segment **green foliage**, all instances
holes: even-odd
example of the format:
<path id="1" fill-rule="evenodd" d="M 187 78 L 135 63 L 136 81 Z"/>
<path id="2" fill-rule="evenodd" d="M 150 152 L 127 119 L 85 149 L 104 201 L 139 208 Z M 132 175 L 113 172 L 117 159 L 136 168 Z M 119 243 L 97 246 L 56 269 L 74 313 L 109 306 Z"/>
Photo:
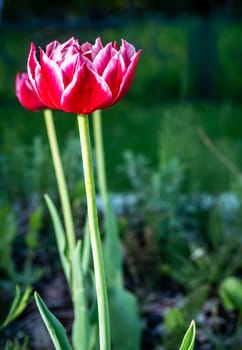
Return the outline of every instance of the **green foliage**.
<path id="1" fill-rule="evenodd" d="M 14 320 L 23 312 L 27 305 L 32 289 L 29 287 L 25 290 L 23 294 L 21 296 L 21 291 L 19 286 L 16 286 L 15 295 L 15 296 L 8 314 L 5 320 L 1 326 L 0 324 L 0 330 L 8 325 Z"/>
<path id="2" fill-rule="evenodd" d="M 175 115 L 168 110 L 163 117 L 160 133 L 160 146 L 158 152 L 158 167 L 153 167 L 151 161 L 140 155 L 136 155 L 128 151 L 124 155 L 125 164 L 123 168 L 137 196 L 136 216 L 145 219 L 145 223 L 151 228 L 155 235 L 154 240 L 158 246 L 159 253 L 163 260 L 159 264 L 160 272 L 171 276 L 186 288 L 190 290 L 202 284 L 217 285 L 223 278 L 237 272 L 241 267 L 240 251 L 241 247 L 241 238 L 238 232 L 240 222 L 238 222 L 239 212 L 233 212 L 233 208 L 225 210 L 223 209 L 222 197 L 226 202 L 226 194 L 220 197 L 212 194 L 204 195 L 202 190 L 210 188 L 204 182 L 211 182 L 211 186 L 225 187 L 221 182 L 219 186 L 216 175 L 219 170 L 220 175 L 228 184 L 232 184 L 230 173 L 201 142 L 194 126 L 196 119 L 191 108 L 180 108 L 173 111 Z M 235 150 L 231 149 L 230 159 L 238 157 Z M 212 201 L 211 208 L 204 205 L 205 201 Z M 216 185 L 210 181 L 211 177 L 216 179 Z M 227 215 L 231 216 L 230 222 L 225 220 Z M 178 118 L 174 118 L 176 114 L 180 114 Z"/>
<path id="3" fill-rule="evenodd" d="M 125 289 L 123 280 L 122 261 L 123 261 L 121 249 L 121 243 L 119 237 L 117 220 L 110 202 L 110 198 L 105 209 L 105 220 L 104 224 L 105 230 L 105 240 L 103 248 L 105 260 L 105 264 L 107 277 L 108 295 L 109 300 L 110 320 L 111 333 L 112 343 L 115 350 L 136 350 L 140 349 L 141 335 L 141 327 L 139 317 L 137 300 L 134 294 Z"/>
<path id="4" fill-rule="evenodd" d="M 3 164 L 1 172 L 1 176 L 2 178 L 4 191 L 7 197 L 11 199 L 18 197 L 25 198 L 31 200 L 35 197 L 40 198 L 41 193 L 45 187 L 53 184 L 53 177 L 50 172 L 45 171 L 51 166 L 50 162 L 50 158 L 47 151 L 47 147 L 39 137 L 38 137 L 33 140 L 33 144 L 29 148 L 28 146 L 19 144 L 18 147 L 12 146 L 12 144 L 8 146 L 8 158 L 3 158 Z"/>
<path id="5" fill-rule="evenodd" d="M 72 348 L 69 342 L 64 328 L 60 322 L 57 319 L 49 310 L 43 301 L 37 293 L 35 293 L 35 300 L 40 313 L 43 320 L 47 328 L 51 338 L 56 350 L 71 350 Z"/>
<path id="6" fill-rule="evenodd" d="M 140 321 L 138 317 L 138 307 L 136 297 L 130 292 L 126 290 L 116 287 L 110 288 L 108 293 L 109 299 L 110 321 L 113 348 L 116 350 L 136 350 L 140 349 Z"/>
<path id="7" fill-rule="evenodd" d="M 42 206 L 38 206 L 32 213 L 29 219 L 29 225 L 28 230 L 25 235 L 25 239 L 26 245 L 29 249 L 30 250 L 34 250 L 37 248 L 38 244 L 38 235 L 43 223 L 42 221 L 43 217 L 43 208 Z"/>
<path id="8" fill-rule="evenodd" d="M 49 193 L 56 198 L 57 195 L 56 182 L 52 171 L 46 171 L 46 169 L 53 169 L 50 152 L 47 146 L 40 137 L 34 137 L 32 145 L 23 145 L 19 144 L 16 148 L 14 144 L 8 145 L 6 152 L 7 152 L 7 157 L 2 157 L 2 166 L 0 170 L 1 179 L 0 188 L 4 195 L 11 200 L 13 200 L 20 197 L 28 202 L 40 202 L 42 198 L 43 193 Z M 70 189 L 71 197 L 82 194 L 82 169 L 80 162 L 81 157 L 79 147 L 77 147 L 78 139 L 69 136 L 62 150 L 63 163 L 65 171 L 68 172 L 68 186 Z M 42 213 L 36 214 L 36 217 Z"/>
<path id="9" fill-rule="evenodd" d="M 232 222 L 226 223 L 218 210 L 219 204 L 218 202 L 218 207 L 211 211 L 208 217 L 208 222 L 206 236 L 197 237 L 193 242 L 189 241 L 187 242 L 189 249 L 189 255 L 187 256 L 177 255 L 174 261 L 172 276 L 185 286 L 187 288 L 193 288 L 199 286 L 200 284 L 207 283 L 210 285 L 217 285 L 225 278 L 239 271 L 242 265 L 240 256 L 241 248 L 241 238 L 238 232 L 237 224 Z M 213 264 L 215 260 L 217 264 Z"/>
<path id="10" fill-rule="evenodd" d="M 107 281 L 110 318 L 110 325 L 112 344 L 115 350 L 140 350 L 141 334 L 141 327 L 139 317 L 137 300 L 134 294 L 125 289 L 124 284 L 122 266 L 123 256 L 122 258 L 121 244 L 119 236 L 117 219 L 108 196 L 106 205 L 104 209 L 104 219 L 105 239 L 103 249 L 105 260 L 106 275 Z"/>
<path id="11" fill-rule="evenodd" d="M 192 321 L 184 337 L 180 348 L 178 349 L 181 350 L 192 350 L 194 348 L 195 338 L 196 329 L 195 328 L 195 323 L 196 322 Z"/>
<path id="12" fill-rule="evenodd" d="M 0 264 L 0 269 L 5 272 L 6 275 L 10 276 L 13 274 L 14 270 L 14 266 L 11 255 L 12 253 L 12 245 L 17 233 L 17 226 L 16 219 L 10 207 L 6 205 L 2 205 L 1 207 L 0 205 L 0 228 L 1 226 L 0 235 L 0 242 L 1 240 L 0 249 L 0 257 L 1 255 Z"/>
<path id="13" fill-rule="evenodd" d="M 165 349 L 170 350 L 177 348 L 178 345 L 182 336 L 186 330 L 187 325 L 191 318 L 195 318 L 201 309 L 208 296 L 209 291 L 208 286 L 201 286 L 193 291 L 189 294 L 180 302 L 180 306 L 173 307 L 168 310 L 165 316 L 164 324 L 165 326 L 165 330 L 164 337 L 163 341 L 165 345 Z"/>
<path id="14" fill-rule="evenodd" d="M 52 220 L 54 227 L 55 234 L 57 246 L 61 262 L 69 287 L 72 288 L 72 280 L 71 271 L 70 258 L 68 255 L 67 245 L 67 241 L 63 226 L 60 218 L 56 208 L 53 202 L 49 196 L 45 195 L 46 204 L 47 204 Z"/>
<path id="15" fill-rule="evenodd" d="M 25 337 L 22 343 L 21 344 L 18 340 L 8 341 L 6 345 L 5 346 L 4 350 L 28 350 L 28 345 L 29 341 L 28 337 Z"/>
<path id="16" fill-rule="evenodd" d="M 73 347 L 76 349 L 82 348 L 83 349 L 88 349 L 88 345 L 90 342 L 90 321 L 88 312 L 87 293 L 87 288 L 85 288 L 86 285 L 84 280 L 84 276 L 82 268 L 81 253 L 81 243 L 82 242 L 78 241 L 74 254 L 72 263 L 73 269 L 73 276 L 74 282 L 73 295 L 74 317 L 74 321 L 72 333 Z"/>
<path id="17" fill-rule="evenodd" d="M 9 206 L 5 205 L 6 206 L 0 206 L 0 221 L 1 231 L 0 235 L 1 240 L 0 251 L 1 256 L 0 263 L 0 269 L 2 273 L 1 282 L 6 284 L 8 288 L 11 288 L 12 284 L 18 284 L 26 286 L 30 285 L 39 278 L 42 272 L 40 268 L 33 268 L 32 263 L 38 248 L 38 236 L 39 230 L 42 224 L 42 208 L 38 207 L 29 215 L 28 228 L 24 234 L 21 245 L 18 233 L 17 220 L 13 210 Z M 13 258 L 13 249 L 14 245 L 22 249 L 22 244 L 24 243 L 29 254 L 22 263 L 22 267 L 20 270 Z"/>
<path id="18" fill-rule="evenodd" d="M 230 311 L 234 310 L 238 310 L 242 315 L 242 282 L 238 278 L 232 277 L 227 277 L 226 279 L 222 281 L 219 287 L 219 292 L 221 299 L 222 302 L 225 309 Z"/>

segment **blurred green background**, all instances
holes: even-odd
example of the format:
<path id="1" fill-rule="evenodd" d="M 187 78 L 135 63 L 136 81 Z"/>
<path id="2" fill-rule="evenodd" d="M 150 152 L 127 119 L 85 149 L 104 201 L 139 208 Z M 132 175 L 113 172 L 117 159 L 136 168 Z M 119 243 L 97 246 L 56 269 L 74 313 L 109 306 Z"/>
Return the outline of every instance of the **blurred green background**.
<path id="1" fill-rule="evenodd" d="M 220 151 L 240 168 L 241 164 L 242 130 L 241 125 L 242 59 L 242 25 L 240 21 L 240 7 L 228 1 L 220 6 L 212 1 L 207 3 L 183 1 L 168 2 L 126 1 L 94 1 L 90 2 L 71 1 L 67 4 L 61 1 L 35 2 L 25 1 L 19 6 L 13 1 L 4 1 L 0 33 L 0 61 L 1 149 L 0 154 L 5 157 L 21 144 L 31 144 L 37 135 L 46 138 L 43 124 L 42 113 L 31 113 L 23 109 L 16 101 L 14 87 L 15 73 L 26 70 L 26 63 L 30 42 L 34 42 L 38 45 L 46 45 L 49 41 L 57 39 L 61 41 L 67 40 L 71 36 L 77 37 L 81 42 L 88 40 L 93 42 L 97 36 L 101 36 L 104 43 L 124 38 L 143 50 L 132 88 L 121 102 L 109 110 L 104 111 L 104 130 L 108 176 L 111 190 L 116 191 L 127 189 L 126 180 L 119 172 L 123 152 L 127 149 L 144 154 L 154 162 L 157 162 L 157 151 L 161 141 L 164 148 L 171 147 L 173 152 L 194 163 L 198 170 L 194 176 L 201 174 L 200 186 L 205 190 L 219 191 L 226 189 L 230 176 L 226 169 L 207 149 L 197 134 L 197 127 L 203 127 L 208 137 L 218 145 Z M 67 135 L 76 134 L 76 122 L 73 116 L 55 112 L 60 144 L 64 146 Z M 163 141 L 164 122 L 174 124 L 174 140 L 169 143 Z M 187 139 L 187 130 L 193 125 L 192 139 Z M 195 147 L 200 156 L 191 154 Z M 179 128 L 179 140 L 175 129 Z"/>

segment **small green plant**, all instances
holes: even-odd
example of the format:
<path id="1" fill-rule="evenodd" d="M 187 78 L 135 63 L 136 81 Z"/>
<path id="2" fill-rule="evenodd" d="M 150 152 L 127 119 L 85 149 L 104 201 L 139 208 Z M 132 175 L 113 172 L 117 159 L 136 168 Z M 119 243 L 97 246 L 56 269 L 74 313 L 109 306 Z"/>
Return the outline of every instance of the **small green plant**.
<path id="1" fill-rule="evenodd" d="M 29 348 L 29 341 L 28 337 L 25 337 L 23 341 L 21 342 L 18 340 L 8 341 L 6 345 L 5 346 L 4 350 L 28 350 Z"/>
<path id="2" fill-rule="evenodd" d="M 1 239 L 0 253 L 1 253 L 0 267 L 1 275 L 1 283 L 7 287 L 11 291 L 12 285 L 19 284 L 25 286 L 27 286 L 38 280 L 42 273 L 41 268 L 33 267 L 32 262 L 37 253 L 38 247 L 38 237 L 39 231 L 42 225 L 42 217 L 43 211 L 41 205 L 32 211 L 28 220 L 28 224 L 26 230 L 23 235 L 19 239 L 17 220 L 15 215 L 9 206 L 5 205 L 0 207 L 0 211 Z M 21 269 L 19 268 L 18 263 L 13 257 L 13 252 L 16 247 L 19 249 L 26 249 L 28 253 L 25 259 L 21 261 Z"/>
<path id="3" fill-rule="evenodd" d="M 195 340 L 195 335 L 196 331 L 195 327 L 195 323 L 196 322 L 192 321 L 184 337 L 181 345 L 179 349 L 180 350 L 192 350 L 194 348 Z"/>
<path id="4" fill-rule="evenodd" d="M 188 323 L 191 318 L 196 318 L 198 314 L 201 310 L 208 296 L 208 286 L 202 286 L 189 294 L 181 300 L 177 306 L 168 309 L 165 315 L 164 325 L 165 329 L 163 336 L 163 340 L 165 347 L 165 349 L 170 350 L 176 348 L 179 342 L 182 335 L 185 331 Z"/>
<path id="5" fill-rule="evenodd" d="M 32 290 L 29 286 L 22 293 L 20 288 L 17 284 L 15 291 L 15 295 L 10 307 L 9 311 L 3 322 L 0 326 L 0 332 L 12 322 L 20 316 L 26 308 L 29 301 Z M 23 342 L 21 343 L 16 339 L 12 340 L 8 340 L 6 344 L 5 345 L 4 350 L 26 350 L 28 349 L 28 345 L 29 339 L 25 335 Z"/>
<path id="6" fill-rule="evenodd" d="M 26 289 L 22 294 L 19 286 L 16 286 L 15 295 L 14 300 L 13 300 L 8 314 L 4 321 L 0 326 L 0 330 L 7 326 L 8 325 L 14 320 L 23 312 L 27 305 L 29 298 L 31 294 L 32 290 L 30 287 L 26 288 Z"/>

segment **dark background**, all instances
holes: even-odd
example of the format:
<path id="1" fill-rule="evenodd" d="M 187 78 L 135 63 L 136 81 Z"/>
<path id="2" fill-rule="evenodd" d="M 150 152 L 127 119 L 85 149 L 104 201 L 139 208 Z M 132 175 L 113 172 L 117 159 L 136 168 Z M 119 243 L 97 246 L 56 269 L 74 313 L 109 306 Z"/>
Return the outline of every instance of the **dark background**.
<path id="1" fill-rule="evenodd" d="M 19 3 L 13 0 L 4 0 L 3 17 L 6 20 L 23 20 L 24 17 L 31 15 L 56 18 L 60 17 L 77 16 L 89 16 L 95 19 L 101 19 L 106 16 L 111 15 L 115 15 L 128 14 L 136 16 L 141 16 L 147 14 L 147 10 L 155 14 L 161 13 L 165 16 L 171 17 L 183 14 L 200 15 L 205 16 L 215 14 L 228 18 L 237 19 L 241 18 L 242 12 L 242 2 L 238 0 L 211 1 L 177 0 L 170 1 L 170 0 L 159 1 L 155 0 L 137 0 L 133 1 L 129 0 L 85 0 L 81 1 L 75 0 L 69 0 L 68 2 L 64 0 L 49 0 L 38 1 L 24 0 Z"/>

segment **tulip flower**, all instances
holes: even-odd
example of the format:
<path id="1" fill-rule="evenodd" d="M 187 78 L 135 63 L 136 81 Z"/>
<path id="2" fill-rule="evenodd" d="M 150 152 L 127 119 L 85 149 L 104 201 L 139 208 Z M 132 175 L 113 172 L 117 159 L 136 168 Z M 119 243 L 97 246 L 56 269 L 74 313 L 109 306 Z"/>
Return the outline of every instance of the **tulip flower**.
<path id="1" fill-rule="evenodd" d="M 72 38 L 61 45 L 57 40 L 47 45 L 45 52 L 41 47 L 38 51 L 33 43 L 31 46 L 27 66 L 28 74 L 32 87 L 41 102 L 50 109 L 55 109 L 80 114 L 87 114 L 99 109 L 107 108 L 114 104 L 122 98 L 128 90 L 132 82 L 135 70 L 141 50 L 137 52 L 133 46 L 123 39 L 119 50 L 116 43 L 109 43 L 104 47 L 100 38 L 97 38 L 94 45 L 87 42 L 80 45 L 76 39 Z"/>
<path id="2" fill-rule="evenodd" d="M 39 98 L 34 91 L 30 83 L 27 73 L 18 73 L 16 77 L 15 84 L 16 95 L 19 101 L 23 107 L 31 111 L 35 111 L 46 108 L 46 106 L 41 102 Z"/>
<path id="3" fill-rule="evenodd" d="M 89 122 L 87 114 L 112 106 L 122 98 L 128 90 L 132 82 L 141 50 L 136 52 L 135 47 L 123 39 L 119 49 L 116 42 L 103 46 L 101 39 L 97 38 L 94 44 L 87 42 L 81 45 L 74 37 L 62 44 L 55 40 L 46 46 L 45 51 L 41 48 L 37 49 L 32 42 L 27 63 L 27 73 L 18 74 L 16 78 L 16 94 L 21 104 L 26 108 L 32 110 L 45 109 L 44 113 L 46 125 L 63 211 L 67 243 L 67 256 L 63 254 L 62 248 L 60 248 L 64 270 L 67 274 L 67 279 L 70 285 L 73 300 L 75 317 L 78 314 L 78 322 L 75 322 L 73 341 L 80 347 L 79 338 L 84 344 L 86 341 L 83 325 L 87 325 L 86 308 L 82 306 L 85 297 L 82 272 L 80 268 L 76 266 L 78 254 L 81 245 L 76 243 L 76 239 L 67 188 L 60 157 L 52 115 L 50 109 L 54 109 L 78 114 L 78 122 L 82 155 L 85 188 L 86 192 L 88 225 L 90 241 L 92 252 L 97 301 L 99 332 L 99 342 L 100 350 L 110 350 L 111 346 L 108 302 L 104 262 L 98 220 L 89 129 Z M 42 307 L 37 296 L 38 307 L 43 311 Z M 55 324 L 50 326 L 50 335 L 54 328 Z M 84 323 L 78 328 L 81 319 Z M 82 348 L 87 348 L 82 343 Z M 56 333 L 54 338 L 56 342 Z"/>

